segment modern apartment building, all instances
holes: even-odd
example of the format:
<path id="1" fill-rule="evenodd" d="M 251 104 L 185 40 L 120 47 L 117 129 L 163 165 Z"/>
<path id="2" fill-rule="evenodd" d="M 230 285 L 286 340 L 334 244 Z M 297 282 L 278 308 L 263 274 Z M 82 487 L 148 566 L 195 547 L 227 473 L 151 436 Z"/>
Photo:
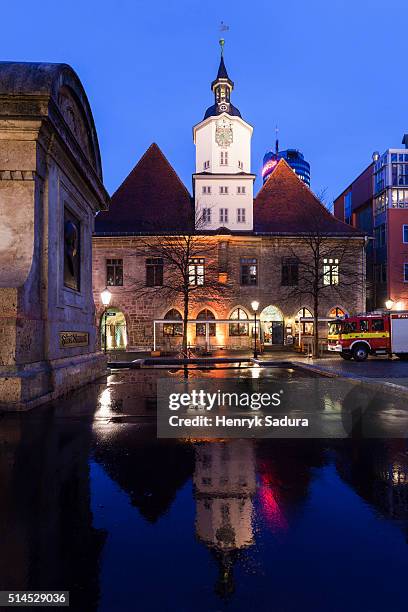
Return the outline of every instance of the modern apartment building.
<path id="1" fill-rule="evenodd" d="M 382 154 L 374 153 L 371 164 L 334 200 L 334 213 L 336 217 L 357 228 L 363 229 L 372 235 L 372 245 L 367 247 L 367 309 L 381 308 L 408 309 L 408 135 L 403 136 L 404 149 L 390 148 Z"/>

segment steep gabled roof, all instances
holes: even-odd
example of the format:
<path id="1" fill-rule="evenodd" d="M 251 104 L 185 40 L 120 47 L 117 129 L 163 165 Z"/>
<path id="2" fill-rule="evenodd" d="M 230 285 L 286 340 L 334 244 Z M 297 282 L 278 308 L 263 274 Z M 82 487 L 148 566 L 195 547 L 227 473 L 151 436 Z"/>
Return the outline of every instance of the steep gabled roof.
<path id="1" fill-rule="evenodd" d="M 258 193 L 254 201 L 254 231 L 259 233 L 294 234 L 305 232 L 322 232 L 334 235 L 349 235 L 360 236 L 361 232 L 334 217 L 295 173 L 285 160 L 281 159 L 268 179 Z"/>
<path id="2" fill-rule="evenodd" d="M 95 219 L 95 234 L 102 234 L 109 233 L 120 234 L 146 232 L 150 233 L 185 232 L 192 221 L 192 211 L 191 196 L 171 165 L 158 146 L 154 142 L 147 150 L 127 177 L 112 196 L 109 211 L 101 213 Z"/>

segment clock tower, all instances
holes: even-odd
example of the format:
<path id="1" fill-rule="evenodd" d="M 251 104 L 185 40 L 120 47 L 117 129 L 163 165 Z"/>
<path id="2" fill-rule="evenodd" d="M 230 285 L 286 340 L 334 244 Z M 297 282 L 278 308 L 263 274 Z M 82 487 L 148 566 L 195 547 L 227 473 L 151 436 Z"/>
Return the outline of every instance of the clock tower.
<path id="1" fill-rule="evenodd" d="M 214 104 L 208 108 L 202 121 L 193 128 L 193 136 L 196 149 L 196 170 L 193 176 L 193 186 L 195 202 L 196 218 L 199 230 L 216 230 L 220 228 L 246 232 L 253 230 L 253 184 L 255 177 L 251 172 L 251 140 L 253 128 L 242 119 L 240 112 L 231 102 L 231 96 L 235 83 L 229 78 L 224 61 L 224 40 L 220 40 L 221 56 L 217 76 L 211 85 L 214 96 Z"/>

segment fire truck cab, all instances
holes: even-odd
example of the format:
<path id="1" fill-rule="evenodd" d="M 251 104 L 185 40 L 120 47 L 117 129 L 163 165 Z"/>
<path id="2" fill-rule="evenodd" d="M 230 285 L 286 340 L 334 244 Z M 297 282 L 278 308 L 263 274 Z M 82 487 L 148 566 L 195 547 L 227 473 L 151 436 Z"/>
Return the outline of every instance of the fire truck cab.
<path id="1" fill-rule="evenodd" d="M 370 313 L 344 318 L 338 318 L 329 323 L 328 342 L 328 350 L 338 352 L 343 359 L 349 360 L 364 361 L 370 355 L 396 355 L 401 359 L 408 359 L 408 311 L 390 312 Z"/>

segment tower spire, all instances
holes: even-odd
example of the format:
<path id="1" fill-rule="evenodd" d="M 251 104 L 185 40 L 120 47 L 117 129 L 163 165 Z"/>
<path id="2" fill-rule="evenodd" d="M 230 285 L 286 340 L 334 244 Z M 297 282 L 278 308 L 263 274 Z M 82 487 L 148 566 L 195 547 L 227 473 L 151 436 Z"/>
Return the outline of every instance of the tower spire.
<path id="1" fill-rule="evenodd" d="M 220 62 L 216 79 L 212 82 L 211 87 L 215 97 L 215 105 L 219 113 L 224 112 L 229 112 L 230 108 L 230 96 L 234 86 L 234 84 L 229 77 L 227 71 L 224 60 L 224 47 L 225 41 L 222 37 L 219 41 L 221 54 L 220 55 Z"/>

